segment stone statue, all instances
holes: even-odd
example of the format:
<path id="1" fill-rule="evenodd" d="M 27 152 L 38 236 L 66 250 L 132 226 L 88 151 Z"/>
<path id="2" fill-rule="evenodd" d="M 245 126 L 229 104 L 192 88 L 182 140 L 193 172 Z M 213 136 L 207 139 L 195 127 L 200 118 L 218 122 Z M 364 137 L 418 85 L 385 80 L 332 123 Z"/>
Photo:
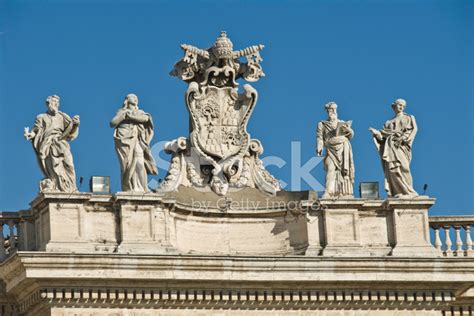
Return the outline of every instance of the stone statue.
<path id="1" fill-rule="evenodd" d="M 326 190 L 322 198 L 353 197 L 354 171 L 354 166 L 352 150 L 350 139 L 355 135 L 351 127 L 352 121 L 343 121 L 338 119 L 337 114 L 337 104 L 333 102 L 329 102 L 325 106 L 328 116 L 327 120 L 319 122 L 317 128 L 317 155 L 321 156 L 323 152 L 323 147 L 326 147 L 326 154 L 324 160 L 324 168 L 326 172 Z"/>
<path id="2" fill-rule="evenodd" d="M 24 135 L 26 139 L 31 141 L 40 167 L 45 177 L 40 183 L 40 192 L 56 191 L 65 192 L 77 192 L 75 170 L 74 168 L 73 159 L 68 141 L 74 140 L 78 136 L 80 120 L 78 114 L 71 119 L 66 113 L 59 111 L 60 97 L 56 95 L 51 95 L 46 100 L 47 112 L 37 116 L 32 130 L 30 131 L 28 127 L 24 129 Z"/>
<path id="3" fill-rule="evenodd" d="M 115 147 L 119 159 L 121 171 L 121 186 L 123 191 L 145 192 L 149 191 L 148 187 L 147 174 L 155 175 L 158 173 L 156 165 L 149 146 L 154 133 L 153 130 L 153 123 L 151 115 L 143 111 L 138 108 L 138 97 L 133 94 L 128 94 L 125 99 L 122 108 L 120 108 L 114 118 L 110 121 L 110 126 L 115 129 L 114 133 Z"/>
<path id="4" fill-rule="evenodd" d="M 396 115 L 393 119 L 386 121 L 383 129 L 379 130 L 372 128 L 369 129 L 373 136 L 374 141 L 381 158 L 385 179 L 385 189 L 389 197 L 406 198 L 412 198 L 418 196 L 417 192 L 414 190 L 412 178 L 410 170 L 410 164 L 412 156 L 412 146 L 417 130 L 417 125 L 414 116 L 403 113 L 406 106 L 406 101 L 402 99 L 398 99 L 391 105 Z"/>
<path id="5" fill-rule="evenodd" d="M 237 51 L 233 51 L 233 44 L 225 32 L 222 32 L 210 49 L 203 49 L 184 44 L 180 46 L 184 51 L 184 57 L 175 64 L 171 74 L 188 83 L 185 100 L 191 119 L 189 138 L 179 140 L 180 146 L 176 147 L 177 139 L 164 147 L 167 152 L 173 155 L 168 173 L 159 190 L 164 191 L 175 191 L 179 186 L 198 187 L 204 190 L 208 189 L 219 195 L 225 195 L 228 190 L 252 187 L 272 195 L 281 190 L 279 182 L 264 168 L 259 156 L 263 151 L 263 147 L 257 139 L 251 139 L 247 129 L 247 123 L 257 102 L 258 95 L 256 90 L 248 84 L 244 84 L 240 94 L 237 80 L 242 79 L 253 83 L 265 75 L 260 64 L 263 59 L 259 56 L 264 45 L 255 45 Z"/>

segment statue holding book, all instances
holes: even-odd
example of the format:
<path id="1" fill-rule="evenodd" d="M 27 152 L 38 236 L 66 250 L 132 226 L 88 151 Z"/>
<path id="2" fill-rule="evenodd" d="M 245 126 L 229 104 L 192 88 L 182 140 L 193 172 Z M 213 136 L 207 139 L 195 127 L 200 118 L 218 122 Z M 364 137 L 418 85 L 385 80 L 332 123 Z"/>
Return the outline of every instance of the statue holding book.
<path id="1" fill-rule="evenodd" d="M 392 119 L 386 121 L 382 129 L 368 128 L 373 135 L 373 139 L 380 156 L 384 172 L 385 182 L 385 187 L 388 197 L 403 198 L 408 199 L 417 197 L 418 193 L 413 189 L 413 181 L 410 169 L 412 157 L 412 147 L 418 129 L 416 122 L 415 117 L 404 112 L 407 104 L 404 99 L 397 99 L 391 105 L 395 115 Z"/>
<path id="2" fill-rule="evenodd" d="M 326 189 L 323 198 L 353 197 L 354 171 L 354 166 L 352 150 L 350 142 L 355 132 L 351 129 L 352 121 L 343 121 L 338 119 L 337 114 L 337 104 L 333 102 L 329 102 L 324 106 L 328 114 L 328 119 L 318 123 L 317 130 L 317 155 L 322 156 L 324 146 L 326 149 L 326 154 L 324 160 L 324 168 L 326 172 Z"/>

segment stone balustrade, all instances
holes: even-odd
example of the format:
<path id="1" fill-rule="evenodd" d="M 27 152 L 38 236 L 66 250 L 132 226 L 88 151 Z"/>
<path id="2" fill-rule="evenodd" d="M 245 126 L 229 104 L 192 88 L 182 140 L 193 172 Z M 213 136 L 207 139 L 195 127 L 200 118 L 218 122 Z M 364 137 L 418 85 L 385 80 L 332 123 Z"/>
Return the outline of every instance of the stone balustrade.
<path id="1" fill-rule="evenodd" d="M 31 250 L 27 243 L 28 239 L 27 237 L 33 233 L 30 228 L 30 232 L 27 232 L 27 228 L 29 217 L 29 211 L 22 211 L 10 212 L 0 212 L 0 243 L 3 247 L 0 246 L 0 261 L 3 261 L 17 250 Z"/>
<path id="2" fill-rule="evenodd" d="M 16 250 L 18 238 L 18 224 L 20 220 L 19 212 L 0 212 L 0 245 L 4 245 L 0 247 L 0 260 L 4 260 L 11 254 Z"/>
<path id="3" fill-rule="evenodd" d="M 472 229 L 474 226 L 474 216 L 433 216 L 429 218 L 429 226 L 434 232 L 434 239 L 433 244 L 435 248 L 442 252 L 443 256 L 455 257 L 474 256 L 472 236 Z"/>

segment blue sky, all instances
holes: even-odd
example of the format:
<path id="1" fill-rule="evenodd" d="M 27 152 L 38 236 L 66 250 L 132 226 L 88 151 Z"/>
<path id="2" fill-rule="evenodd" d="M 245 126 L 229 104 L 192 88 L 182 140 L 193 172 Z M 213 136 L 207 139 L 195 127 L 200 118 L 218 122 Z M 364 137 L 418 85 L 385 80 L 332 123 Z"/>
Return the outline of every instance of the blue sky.
<path id="1" fill-rule="evenodd" d="M 110 175 L 113 192 L 119 189 L 119 167 L 108 123 L 128 93 L 138 94 L 142 108 L 153 115 L 156 127 L 154 143 L 187 135 L 188 117 L 183 96 L 187 85 L 168 74 L 182 54 L 179 44 L 186 43 L 205 48 L 211 46 L 221 30 L 226 30 L 236 49 L 260 43 L 266 46 L 262 53 L 265 77 L 253 85 L 259 91 L 259 101 L 247 127 L 253 138 L 261 139 L 265 149 L 264 156 L 277 156 L 288 162 L 283 168 L 270 167 L 272 174 L 289 183 L 291 141 L 300 141 L 302 163 L 314 156 L 315 128 L 318 121 L 327 117 L 322 106 L 330 100 L 339 103 L 339 118 L 354 121 L 355 137 L 353 143 L 357 181 L 383 181 L 383 174 L 379 159 L 367 128 L 383 126 L 384 121 L 392 117 L 391 102 L 399 97 L 408 101 L 407 112 L 416 116 L 420 130 L 415 141 L 412 167 L 416 190 L 422 192 L 423 183 L 430 185 L 426 193 L 438 199 L 431 215 L 473 214 L 474 173 L 473 158 L 474 118 L 474 1 L 468 1 L 118 1 L 0 1 L 0 210 L 25 209 L 36 194 L 41 175 L 31 146 L 23 137 L 23 127 L 32 125 L 36 115 L 45 111 L 44 100 L 50 94 L 61 95 L 61 109 L 68 114 L 81 116 L 80 137 L 71 143 L 77 174 L 85 179 L 81 189 L 86 192 L 90 175 Z M 324 168 L 320 165 L 312 172 L 320 182 L 324 181 Z"/>

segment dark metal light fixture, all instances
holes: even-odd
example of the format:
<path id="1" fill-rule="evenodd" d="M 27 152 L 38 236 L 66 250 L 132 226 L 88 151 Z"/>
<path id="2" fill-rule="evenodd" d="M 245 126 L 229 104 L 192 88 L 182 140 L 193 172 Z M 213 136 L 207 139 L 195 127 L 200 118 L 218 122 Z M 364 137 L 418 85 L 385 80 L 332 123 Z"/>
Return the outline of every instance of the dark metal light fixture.
<path id="1" fill-rule="evenodd" d="M 377 182 L 360 182 L 359 187 L 360 198 L 369 199 L 378 199 L 380 198 L 379 191 L 379 183 Z"/>
<path id="2" fill-rule="evenodd" d="M 90 191 L 93 193 L 102 194 L 106 194 L 110 193 L 110 177 L 108 176 L 92 176 L 90 179 Z"/>

